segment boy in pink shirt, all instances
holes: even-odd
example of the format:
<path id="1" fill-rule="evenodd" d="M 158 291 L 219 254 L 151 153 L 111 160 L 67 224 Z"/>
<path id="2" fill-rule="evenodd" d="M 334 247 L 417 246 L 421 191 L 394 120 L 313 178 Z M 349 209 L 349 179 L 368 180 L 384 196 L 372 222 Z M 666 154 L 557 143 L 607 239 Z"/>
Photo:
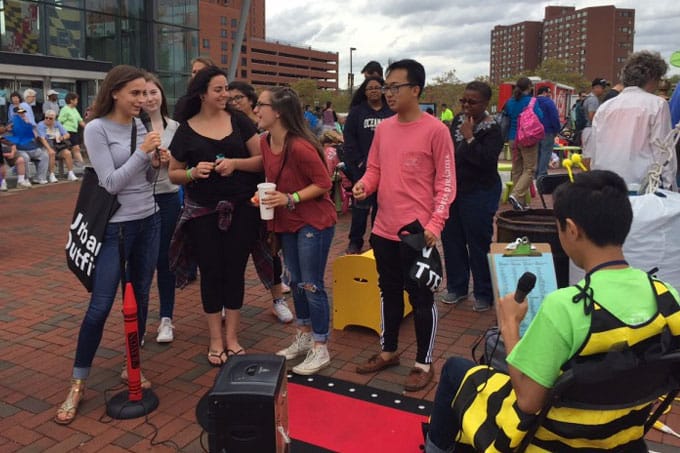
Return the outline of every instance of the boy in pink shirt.
<path id="1" fill-rule="evenodd" d="M 408 59 L 393 63 L 388 69 L 384 91 L 389 107 L 397 114 L 381 122 L 376 131 L 369 155 L 366 174 L 353 187 L 353 196 L 360 201 L 377 190 L 379 208 L 370 240 L 375 256 L 382 301 L 381 306 L 383 331 L 381 335 L 382 352 L 371 357 L 367 363 L 357 367 L 357 373 L 371 373 L 399 364 L 398 335 L 404 307 L 403 290 L 407 290 L 414 312 L 417 347 L 416 362 L 406 379 L 405 391 L 416 391 L 425 387 L 432 379 L 434 371 L 431 365 L 437 324 L 437 309 L 432 292 L 409 278 L 408 273 L 415 257 L 415 252 L 402 245 L 397 234 L 400 228 L 417 219 L 424 226 L 427 245 L 434 247 L 449 214 L 449 207 L 455 198 L 456 188 L 455 167 L 452 139 L 446 126 L 435 118 L 420 111 L 418 100 L 425 84 L 425 71 L 420 63 Z"/>

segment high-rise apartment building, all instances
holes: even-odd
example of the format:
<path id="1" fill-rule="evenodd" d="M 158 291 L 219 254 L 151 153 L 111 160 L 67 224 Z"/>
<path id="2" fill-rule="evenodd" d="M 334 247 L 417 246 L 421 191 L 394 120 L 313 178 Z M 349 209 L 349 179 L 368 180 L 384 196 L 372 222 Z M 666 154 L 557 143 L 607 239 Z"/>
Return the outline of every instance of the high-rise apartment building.
<path id="1" fill-rule="evenodd" d="M 635 26 L 635 10 L 618 8 L 608 5 L 577 10 L 573 7 L 551 6 L 546 7 L 540 33 L 518 34 L 527 22 L 506 26 L 496 26 L 491 33 L 491 49 L 490 78 L 493 83 L 498 83 L 520 72 L 535 69 L 544 59 L 558 59 L 566 61 L 571 70 L 582 74 L 588 79 L 603 77 L 612 81 L 617 80 L 621 69 L 628 55 L 632 52 Z M 521 51 L 527 54 L 520 59 L 516 54 Z M 530 63 L 522 65 L 522 60 Z M 539 63 L 532 65 L 533 60 Z M 527 41 L 535 38 L 534 42 Z"/>
<path id="2" fill-rule="evenodd" d="M 243 80 L 258 86 L 287 85 L 299 79 L 312 79 L 316 81 L 319 88 L 338 89 L 338 53 L 316 50 L 306 46 L 299 46 L 267 40 L 265 26 L 265 0 L 252 0 L 236 72 L 236 80 Z M 201 55 L 206 55 L 215 61 L 218 66 L 227 69 L 232 59 L 233 46 L 236 39 L 243 0 L 201 0 L 199 10 L 199 48 Z"/>

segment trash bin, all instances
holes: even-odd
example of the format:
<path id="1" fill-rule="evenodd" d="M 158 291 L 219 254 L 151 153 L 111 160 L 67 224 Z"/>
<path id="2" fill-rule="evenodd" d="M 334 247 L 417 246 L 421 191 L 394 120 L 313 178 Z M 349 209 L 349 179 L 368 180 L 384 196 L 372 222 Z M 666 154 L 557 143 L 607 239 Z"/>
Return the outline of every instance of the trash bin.
<path id="1" fill-rule="evenodd" d="M 554 215 L 552 209 L 532 209 L 527 211 L 517 211 L 509 210 L 498 213 L 496 218 L 497 234 L 497 242 L 512 242 L 519 237 L 527 237 L 531 243 L 549 243 L 552 251 L 558 288 L 569 286 L 569 259 L 560 244 Z"/>

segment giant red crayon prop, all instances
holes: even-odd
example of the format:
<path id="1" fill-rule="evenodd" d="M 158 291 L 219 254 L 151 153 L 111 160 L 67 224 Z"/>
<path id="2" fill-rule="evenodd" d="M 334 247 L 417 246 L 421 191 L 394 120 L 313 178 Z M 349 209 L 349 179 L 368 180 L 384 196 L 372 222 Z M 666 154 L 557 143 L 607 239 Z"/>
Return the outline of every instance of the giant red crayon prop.
<path id="1" fill-rule="evenodd" d="M 140 356 L 140 346 L 137 313 L 137 305 L 132 284 L 128 282 L 125 287 L 123 302 L 123 312 L 127 354 L 128 390 L 120 392 L 107 401 L 107 415 L 115 419 L 128 419 L 142 417 L 156 409 L 160 402 L 151 389 L 142 389 L 141 385 Z"/>

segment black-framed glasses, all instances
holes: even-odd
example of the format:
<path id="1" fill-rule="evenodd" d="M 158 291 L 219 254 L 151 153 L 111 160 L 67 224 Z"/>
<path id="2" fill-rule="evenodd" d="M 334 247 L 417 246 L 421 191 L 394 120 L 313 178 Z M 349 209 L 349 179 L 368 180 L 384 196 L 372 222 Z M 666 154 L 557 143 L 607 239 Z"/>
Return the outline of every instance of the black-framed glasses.
<path id="1" fill-rule="evenodd" d="M 380 90 L 382 94 L 386 94 L 388 92 L 393 95 L 396 95 L 401 87 L 409 86 L 413 86 L 415 84 L 411 83 L 406 82 L 408 83 L 397 84 L 388 86 L 384 86 L 380 88 Z"/>
<path id="2" fill-rule="evenodd" d="M 243 95 L 237 95 L 228 99 L 227 102 L 231 103 L 238 102 L 246 97 Z"/>
<path id="3" fill-rule="evenodd" d="M 259 102 L 259 101 L 254 105 L 257 107 L 267 106 L 271 107 L 272 105 L 271 103 L 267 103 Z"/>
<path id="4" fill-rule="evenodd" d="M 461 105 L 466 104 L 473 106 L 478 104 L 481 102 L 476 100 L 467 98 L 461 98 L 460 97 L 459 102 Z"/>

